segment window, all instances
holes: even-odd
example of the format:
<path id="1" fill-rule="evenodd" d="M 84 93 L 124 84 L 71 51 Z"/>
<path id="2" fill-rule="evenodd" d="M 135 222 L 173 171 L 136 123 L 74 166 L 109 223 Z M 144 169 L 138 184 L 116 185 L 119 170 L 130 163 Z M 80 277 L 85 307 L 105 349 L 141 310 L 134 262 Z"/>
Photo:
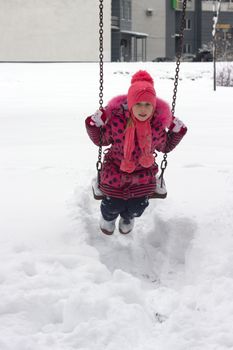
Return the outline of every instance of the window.
<path id="1" fill-rule="evenodd" d="M 131 1 L 123 0 L 122 3 L 122 18 L 126 20 L 131 20 Z"/>
<path id="2" fill-rule="evenodd" d="M 191 52 L 191 44 L 189 43 L 185 43 L 183 49 L 183 53 L 186 54 L 190 54 Z"/>
<path id="3" fill-rule="evenodd" d="M 191 19 L 186 19 L 185 22 L 185 28 L 183 29 L 187 30 L 191 30 Z"/>

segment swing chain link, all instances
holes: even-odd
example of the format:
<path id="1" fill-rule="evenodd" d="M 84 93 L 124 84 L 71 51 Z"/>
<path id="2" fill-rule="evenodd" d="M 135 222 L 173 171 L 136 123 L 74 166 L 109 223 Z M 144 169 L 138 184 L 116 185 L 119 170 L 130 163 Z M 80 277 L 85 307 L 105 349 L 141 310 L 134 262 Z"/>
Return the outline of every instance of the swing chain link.
<path id="1" fill-rule="evenodd" d="M 103 26 L 103 0 L 99 0 L 99 109 L 102 110 L 103 106 L 103 56 Z M 103 128 L 101 127 L 99 128 L 100 134 L 99 141 L 98 160 L 96 164 L 97 174 L 97 178 L 99 184 L 100 182 L 100 173 L 102 169 L 102 158 Z"/>
<path id="2" fill-rule="evenodd" d="M 167 166 L 167 154 L 164 154 L 163 161 L 162 159 L 161 166 L 160 167 L 163 172 L 166 168 Z"/>
<path id="3" fill-rule="evenodd" d="M 181 22 L 179 34 L 178 36 L 179 38 L 178 48 L 176 56 L 176 64 L 175 77 L 173 95 L 172 107 L 171 111 L 173 116 L 174 116 L 175 110 L 176 101 L 178 85 L 179 80 L 180 62 L 182 54 L 183 48 L 184 31 L 185 27 L 185 16 L 186 10 L 187 0 L 183 0 L 183 5 Z"/>
<path id="4" fill-rule="evenodd" d="M 99 106 L 101 110 L 103 106 L 103 31 L 103 0 L 99 0 L 99 68 L 100 66 L 99 75 L 99 84 L 100 82 L 99 91 Z"/>
<path id="5" fill-rule="evenodd" d="M 183 4 L 182 11 L 180 28 L 178 36 L 179 40 L 178 45 L 178 49 L 176 55 L 176 63 L 175 76 L 173 94 L 172 103 L 172 107 L 171 111 L 173 117 L 174 116 L 176 103 L 178 84 L 179 81 L 180 63 L 183 50 L 183 42 L 184 36 L 185 22 L 186 10 L 187 0 L 183 0 Z M 161 187 L 162 185 L 164 172 L 167 166 L 167 154 L 165 153 L 163 157 L 163 161 L 161 163 L 161 174 L 159 178 L 161 178 Z"/>
<path id="6" fill-rule="evenodd" d="M 161 189 L 163 187 L 164 183 L 164 172 L 167 166 L 167 154 L 165 153 L 163 157 L 163 159 L 160 166 L 161 172 L 159 177 L 160 181 L 160 183 Z"/>

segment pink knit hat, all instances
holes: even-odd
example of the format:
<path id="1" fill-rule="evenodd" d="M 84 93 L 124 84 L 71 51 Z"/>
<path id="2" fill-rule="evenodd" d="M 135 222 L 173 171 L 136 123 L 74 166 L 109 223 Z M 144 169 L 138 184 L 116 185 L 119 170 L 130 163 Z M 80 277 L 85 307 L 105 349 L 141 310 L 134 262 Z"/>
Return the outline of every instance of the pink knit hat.
<path id="1" fill-rule="evenodd" d="M 131 81 L 131 85 L 129 88 L 127 98 L 129 112 L 135 104 L 144 101 L 149 102 L 153 105 L 154 109 L 156 105 L 156 92 L 155 92 L 153 79 L 147 71 L 139 70 L 138 72 L 133 75 Z"/>

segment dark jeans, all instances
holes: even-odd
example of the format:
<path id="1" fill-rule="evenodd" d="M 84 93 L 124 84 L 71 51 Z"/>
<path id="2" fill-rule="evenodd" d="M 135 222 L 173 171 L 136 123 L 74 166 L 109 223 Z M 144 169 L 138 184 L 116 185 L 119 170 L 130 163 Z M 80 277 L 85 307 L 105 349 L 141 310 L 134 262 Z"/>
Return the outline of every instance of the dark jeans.
<path id="1" fill-rule="evenodd" d="M 148 197 L 133 198 L 131 199 L 125 200 L 117 198 L 110 197 L 106 197 L 102 200 L 101 205 L 101 207 L 100 207 L 103 218 L 107 221 L 111 221 L 115 219 L 120 215 L 123 219 L 127 220 L 127 221 L 135 217 L 140 217 L 144 211 L 145 209 L 149 204 Z"/>

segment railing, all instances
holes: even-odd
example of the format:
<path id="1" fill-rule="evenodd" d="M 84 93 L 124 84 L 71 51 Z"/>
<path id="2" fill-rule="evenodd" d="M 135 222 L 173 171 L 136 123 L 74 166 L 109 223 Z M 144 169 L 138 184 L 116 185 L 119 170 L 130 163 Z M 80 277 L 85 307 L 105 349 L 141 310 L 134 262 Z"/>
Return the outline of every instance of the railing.
<path id="1" fill-rule="evenodd" d="M 233 0 L 224 1 L 222 0 L 221 3 L 221 12 L 229 12 L 233 11 Z M 212 1 L 214 0 L 205 0 L 203 1 L 202 2 L 202 10 L 205 11 L 213 11 L 213 6 L 215 2 Z"/>
<path id="2" fill-rule="evenodd" d="M 186 4 L 186 8 L 189 12 L 191 10 L 192 12 L 195 8 L 194 0 L 188 1 L 190 0 L 188 0 Z M 183 0 L 176 0 L 175 9 L 177 10 L 181 10 L 182 12 L 183 6 Z"/>
<path id="3" fill-rule="evenodd" d="M 233 11 L 233 0 L 230 0 L 228 5 L 230 10 L 231 8 Z"/>

